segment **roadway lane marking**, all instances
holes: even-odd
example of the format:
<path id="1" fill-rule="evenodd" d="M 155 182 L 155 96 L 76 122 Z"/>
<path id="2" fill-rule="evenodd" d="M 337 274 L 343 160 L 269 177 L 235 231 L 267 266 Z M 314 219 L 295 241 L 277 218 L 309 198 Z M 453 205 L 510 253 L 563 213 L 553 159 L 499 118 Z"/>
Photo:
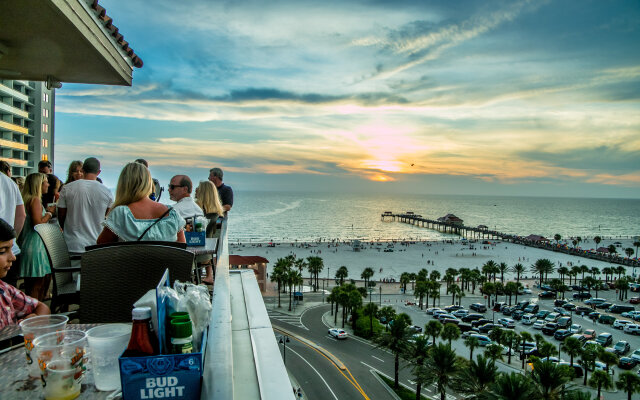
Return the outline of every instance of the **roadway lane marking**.
<path id="1" fill-rule="evenodd" d="M 371 366 L 362 361 L 361 360 L 361 364 L 362 364 L 377 372 L 379 374 L 384 376 L 388 379 L 393 380 L 394 382 L 395 378 L 390 376 L 379 370 L 374 367 Z M 401 382 L 398 383 L 409 390 L 415 391 L 416 389 L 411 387 L 408 385 Z M 421 396 L 438 400 L 440 399 L 436 397 L 430 397 L 427 395 L 421 392 Z"/>
<path id="2" fill-rule="evenodd" d="M 372 357 L 382 362 L 386 362 L 385 361 L 379 358 L 372 355 L 371 354 Z"/>
<path id="3" fill-rule="evenodd" d="M 299 357 L 313 369 L 318 375 L 327 387 L 333 396 L 335 400 L 339 400 L 335 394 L 324 378 L 314 366 L 310 364 L 307 360 L 294 350 L 290 348 L 289 347 L 289 351 L 293 352 L 295 354 Z"/>

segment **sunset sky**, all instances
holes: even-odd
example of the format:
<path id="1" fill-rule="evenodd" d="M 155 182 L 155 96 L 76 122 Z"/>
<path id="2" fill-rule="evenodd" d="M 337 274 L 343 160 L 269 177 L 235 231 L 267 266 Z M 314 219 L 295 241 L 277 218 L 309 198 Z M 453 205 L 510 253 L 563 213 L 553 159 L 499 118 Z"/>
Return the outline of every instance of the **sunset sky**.
<path id="1" fill-rule="evenodd" d="M 143 68 L 134 70 L 133 87 L 66 84 L 57 93 L 55 174 L 64 177 L 69 161 L 95 155 L 102 160 L 105 184 L 114 186 L 123 164 L 141 156 L 149 160 L 152 173 L 166 186 L 172 174 L 187 173 L 196 181 L 207 178 L 209 167 L 220 166 L 225 172 L 225 181 L 238 190 L 296 190 L 447 194 L 481 194 L 640 198 L 640 3 L 636 1 L 308 1 L 144 1 L 99 0 L 131 46 L 144 61 Z"/>

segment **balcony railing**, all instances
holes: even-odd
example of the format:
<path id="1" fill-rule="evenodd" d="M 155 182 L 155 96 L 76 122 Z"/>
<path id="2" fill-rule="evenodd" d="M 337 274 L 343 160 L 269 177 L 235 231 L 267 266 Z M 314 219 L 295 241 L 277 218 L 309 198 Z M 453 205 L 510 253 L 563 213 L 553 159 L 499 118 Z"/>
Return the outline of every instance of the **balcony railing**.
<path id="1" fill-rule="evenodd" d="M 14 149 L 22 150 L 27 151 L 29 150 L 29 146 L 27 144 L 16 142 L 10 140 L 0 139 L 0 146 L 8 147 Z"/>
<path id="2" fill-rule="evenodd" d="M 27 135 L 28 133 L 28 128 L 22 127 L 18 125 L 0 120 L 0 128 Z"/>

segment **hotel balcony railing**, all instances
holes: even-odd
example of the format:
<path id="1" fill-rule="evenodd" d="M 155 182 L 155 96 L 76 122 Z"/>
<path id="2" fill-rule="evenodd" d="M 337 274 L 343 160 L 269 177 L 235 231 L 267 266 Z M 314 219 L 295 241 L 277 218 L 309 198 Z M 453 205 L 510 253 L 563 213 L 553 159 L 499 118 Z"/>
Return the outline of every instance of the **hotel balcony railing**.
<path id="1" fill-rule="evenodd" d="M 29 133 L 27 128 L 11 123 L 4 121 L 0 120 L 0 128 L 12 131 L 18 133 L 26 135 Z"/>
<path id="2" fill-rule="evenodd" d="M 292 388 L 253 270 L 229 270 L 227 218 L 224 218 L 222 225 L 216 258 L 216 268 L 208 342 L 204 362 L 203 384 L 201 398 L 206 400 L 229 399 L 294 399 Z"/>
<path id="3" fill-rule="evenodd" d="M 13 141 L 4 139 L 0 139 L 0 146 L 6 147 L 14 149 L 27 151 L 30 149 L 29 148 L 28 144 Z"/>

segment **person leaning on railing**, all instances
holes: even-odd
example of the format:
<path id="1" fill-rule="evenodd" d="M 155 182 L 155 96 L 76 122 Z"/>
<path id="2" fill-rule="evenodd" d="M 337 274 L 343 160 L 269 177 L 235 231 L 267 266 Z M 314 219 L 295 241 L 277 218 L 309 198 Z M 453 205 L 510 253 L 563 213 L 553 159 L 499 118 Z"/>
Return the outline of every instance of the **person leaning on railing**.
<path id="1" fill-rule="evenodd" d="M 39 315 L 50 314 L 50 310 L 48 306 L 34 298 L 28 296 L 13 286 L 0 280 L 0 329 L 10 325 L 14 325 L 24 319 Z M 7 274 L 16 258 L 12 251 L 13 242 L 16 238 L 16 234 L 13 228 L 4 220 L 0 218 L 0 279 L 3 279 Z"/>
<path id="2" fill-rule="evenodd" d="M 185 242 L 184 228 L 185 220 L 174 210 L 163 204 L 153 201 L 149 197 L 153 189 L 153 182 L 149 170 L 143 164 L 136 162 L 126 164 L 119 177 L 116 192 L 115 201 L 103 224 L 103 229 L 97 240 L 98 244 L 122 241 L 170 241 Z"/>

